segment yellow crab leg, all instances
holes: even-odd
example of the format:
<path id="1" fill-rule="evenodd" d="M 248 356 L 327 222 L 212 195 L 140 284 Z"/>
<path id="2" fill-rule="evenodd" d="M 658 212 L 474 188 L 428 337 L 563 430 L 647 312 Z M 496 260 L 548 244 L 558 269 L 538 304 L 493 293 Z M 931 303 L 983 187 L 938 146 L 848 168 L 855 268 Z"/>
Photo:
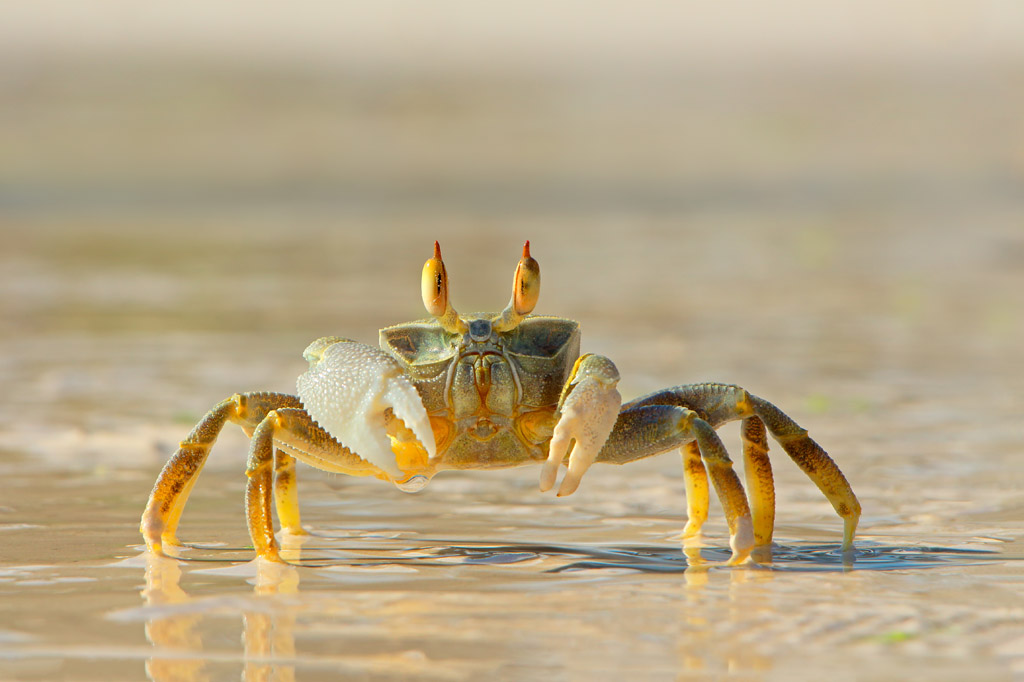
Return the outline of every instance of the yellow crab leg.
<path id="1" fill-rule="evenodd" d="M 713 429 L 733 420 L 758 418 L 773 437 L 827 498 L 844 522 L 843 550 L 852 550 L 854 535 L 861 512 L 861 506 L 849 483 L 837 465 L 806 431 L 775 406 L 738 386 L 708 383 L 678 386 L 649 394 L 625 404 L 614 429 L 597 458 L 598 462 L 621 464 L 664 452 L 686 443 L 692 436 L 679 430 L 672 408 L 695 409 Z M 755 431 L 744 431 L 751 444 L 745 448 L 750 453 L 748 463 L 755 476 L 751 480 L 758 515 L 759 543 L 771 541 L 769 530 L 773 525 L 773 485 L 762 463 L 761 449 L 767 452 L 766 442 L 757 436 L 756 426 L 751 426 Z"/>
<path id="2" fill-rule="evenodd" d="M 282 426 L 281 414 L 288 410 L 274 411 L 270 412 L 256 429 L 251 440 L 246 472 L 248 479 L 246 494 L 246 515 L 249 532 L 258 556 L 274 561 L 280 561 L 277 544 L 274 534 L 271 509 L 274 439 L 274 430 Z"/>
<path id="3" fill-rule="evenodd" d="M 307 535 L 301 525 L 295 476 L 295 458 L 291 456 L 278 447 L 274 454 L 274 500 L 279 521 L 283 529 L 295 535 Z"/>
<path id="4" fill-rule="evenodd" d="M 720 500 L 730 532 L 730 544 L 733 554 L 728 564 L 737 564 L 743 562 L 749 555 L 754 545 L 754 540 L 749 506 L 741 483 L 733 468 L 732 463 L 725 448 L 714 429 L 705 421 L 697 417 L 696 413 L 690 412 L 685 419 L 690 422 L 690 430 L 695 435 L 701 455 Z"/>
<path id="5" fill-rule="evenodd" d="M 597 462 L 621 464 L 684 446 L 684 464 L 696 459 L 693 447 L 687 444 L 695 442 L 706 474 L 702 475 L 696 467 L 691 467 L 689 480 L 695 484 L 692 500 L 688 500 L 688 510 L 696 521 L 706 517 L 707 499 L 707 477 L 715 488 L 724 511 L 730 532 L 730 545 L 734 551 L 730 564 L 740 563 L 748 557 L 754 546 L 754 539 L 750 510 L 743 488 L 725 448 L 712 426 L 695 411 L 676 405 L 654 404 L 635 406 L 631 406 L 621 412 L 611 435 L 600 452 Z M 697 530 L 689 520 L 683 536 Z"/>
<path id="6" fill-rule="evenodd" d="M 754 533 L 756 546 L 766 547 L 771 545 L 774 530 L 775 512 L 775 495 L 772 468 L 768 455 L 768 448 L 766 432 L 764 424 L 758 417 L 750 417 L 743 420 L 741 430 L 743 444 L 744 466 L 746 485 L 750 498 Z"/>
<path id="7" fill-rule="evenodd" d="M 139 527 L 149 549 L 156 554 L 163 554 L 164 545 L 177 545 L 176 530 L 189 495 L 214 443 L 228 420 L 242 425 L 247 431 L 260 422 L 268 412 L 276 407 L 296 407 L 300 405 L 299 399 L 294 396 L 279 393 L 257 392 L 235 395 L 219 403 L 204 416 L 188 436 L 180 443 L 179 448 L 159 474 L 142 517 Z"/>
<path id="8" fill-rule="evenodd" d="M 249 480 L 246 493 L 246 513 L 249 532 L 258 555 L 271 560 L 280 561 L 277 544 L 274 537 L 272 509 L 275 504 L 282 527 L 292 532 L 302 533 L 294 479 L 294 462 L 296 458 L 319 469 L 356 476 L 376 476 L 385 480 L 392 480 L 382 469 L 363 459 L 339 443 L 313 420 L 305 410 L 297 408 L 283 408 L 270 411 L 255 429 L 252 435 L 246 473 Z"/>
<path id="9" fill-rule="evenodd" d="M 853 546 L 853 539 L 861 512 L 861 506 L 847 480 L 837 465 L 817 443 L 809 437 L 807 432 L 775 406 L 755 396 L 749 395 L 753 410 L 765 423 L 769 431 L 793 460 L 817 486 L 830 502 L 838 515 L 844 520 L 844 533 L 843 550 L 850 551 Z"/>
<path id="10" fill-rule="evenodd" d="M 707 473 L 701 458 L 700 449 L 695 440 L 682 446 L 681 451 L 682 455 L 688 519 L 682 534 L 684 539 L 697 536 L 708 517 L 709 509 L 709 487 Z"/>

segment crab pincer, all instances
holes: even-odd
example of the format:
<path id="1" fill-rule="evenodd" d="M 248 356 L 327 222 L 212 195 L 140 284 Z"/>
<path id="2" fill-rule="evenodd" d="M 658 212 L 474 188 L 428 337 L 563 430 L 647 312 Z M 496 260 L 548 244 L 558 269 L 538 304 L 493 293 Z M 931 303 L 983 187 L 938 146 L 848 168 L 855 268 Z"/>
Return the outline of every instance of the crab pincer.
<path id="1" fill-rule="evenodd" d="M 610 360 L 602 356 L 587 354 L 577 359 L 570 378 L 562 392 L 557 411 L 559 415 L 550 441 L 548 458 L 543 466 L 540 479 L 540 491 L 545 492 L 553 487 L 559 467 L 569 449 L 570 440 L 575 442 L 569 455 L 568 469 L 556 495 L 563 496 L 573 493 L 577 488 L 583 475 L 596 458 L 612 431 L 621 408 L 621 397 L 616 387 L 619 380 L 618 370 Z"/>
<path id="2" fill-rule="evenodd" d="M 392 447 L 392 439 L 396 434 L 396 428 L 391 417 L 397 417 L 423 448 L 431 461 L 437 456 L 434 436 L 426 410 L 415 387 L 392 357 L 376 348 L 339 337 L 326 337 L 311 344 L 303 354 L 311 366 L 297 380 L 297 392 L 309 416 L 340 443 L 365 460 L 376 466 L 398 483 L 407 477 L 396 457 Z"/>

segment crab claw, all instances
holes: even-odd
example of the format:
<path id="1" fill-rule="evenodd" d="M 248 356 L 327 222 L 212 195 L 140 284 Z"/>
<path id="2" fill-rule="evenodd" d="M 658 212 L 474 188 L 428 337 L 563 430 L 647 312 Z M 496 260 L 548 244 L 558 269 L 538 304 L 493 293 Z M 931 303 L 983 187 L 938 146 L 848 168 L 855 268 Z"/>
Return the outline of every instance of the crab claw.
<path id="1" fill-rule="evenodd" d="M 577 362 L 563 392 L 559 407 L 560 416 L 555 426 L 549 446 L 549 456 L 542 469 L 540 481 L 540 491 L 547 491 L 554 485 L 559 467 L 565 456 L 571 440 L 575 440 L 569 459 L 568 470 L 558 490 L 557 496 L 569 495 L 576 490 L 584 473 L 594 461 L 612 431 L 621 406 L 621 397 L 615 386 L 620 378 L 615 366 L 609 359 L 596 355 L 584 355 Z"/>
<path id="2" fill-rule="evenodd" d="M 308 414 L 340 443 L 396 480 L 402 480 L 406 475 L 398 465 L 387 431 L 388 411 L 401 420 L 421 444 L 431 460 L 436 457 L 435 439 L 424 405 L 415 387 L 395 360 L 377 348 L 336 337 L 328 337 L 312 343 L 303 354 L 311 366 L 297 381 L 297 391 Z"/>

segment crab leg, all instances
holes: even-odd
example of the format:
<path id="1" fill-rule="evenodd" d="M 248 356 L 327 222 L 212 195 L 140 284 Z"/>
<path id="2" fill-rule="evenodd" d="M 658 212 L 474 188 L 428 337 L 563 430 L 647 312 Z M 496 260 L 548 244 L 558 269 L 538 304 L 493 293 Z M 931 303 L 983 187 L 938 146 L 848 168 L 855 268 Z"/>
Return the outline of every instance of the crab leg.
<path id="1" fill-rule="evenodd" d="M 758 548 L 771 545 L 774 524 L 774 489 L 771 465 L 767 455 L 768 449 L 764 425 L 758 417 L 751 417 L 744 420 L 742 430 L 746 486 L 749 491 L 755 543 Z M 697 536 L 708 516 L 709 503 L 707 474 L 703 464 L 697 442 L 693 441 L 682 446 L 682 454 L 688 519 L 682 534 L 683 539 Z"/>
<path id="2" fill-rule="evenodd" d="M 717 384 L 696 384 L 675 387 L 650 394 L 625 405 L 610 437 L 598 456 L 597 461 L 620 464 L 660 453 L 689 442 L 693 436 L 679 430 L 676 419 L 670 411 L 657 420 L 646 412 L 652 408 L 679 407 L 696 411 L 713 429 L 733 420 L 757 418 L 774 438 L 828 499 L 844 522 L 844 550 L 851 549 L 861 507 L 850 485 L 836 464 L 807 433 L 777 407 L 737 386 Z M 755 524 L 759 544 L 770 542 L 774 513 L 774 495 L 769 468 L 763 466 L 767 449 L 765 440 L 757 426 L 750 421 L 745 428 L 745 455 L 753 475 L 751 487 L 755 498 Z"/>
<path id="3" fill-rule="evenodd" d="M 251 440 L 246 472 L 248 479 L 246 494 L 246 515 L 249 532 L 258 556 L 275 561 L 280 561 L 277 543 L 274 535 L 271 505 L 274 463 L 274 431 L 281 426 L 286 418 L 281 416 L 288 410 L 274 410 L 269 413 L 256 429 Z"/>
<path id="4" fill-rule="evenodd" d="M 688 410 L 682 423 L 695 435 L 701 456 L 707 467 L 709 475 L 723 509 L 730 532 L 730 546 L 733 552 L 729 564 L 739 564 L 747 558 L 754 546 L 754 538 L 750 510 L 742 485 L 732 466 L 732 462 L 723 444 L 712 427 L 693 412 Z"/>
<path id="5" fill-rule="evenodd" d="M 682 446 L 681 451 L 682 455 L 687 507 L 687 522 L 682 534 L 684 539 L 697 536 L 708 517 L 710 500 L 708 479 L 706 469 L 702 461 L 699 446 L 695 440 Z"/>
<path id="6" fill-rule="evenodd" d="M 202 418 L 161 471 L 153 488 L 140 524 L 140 529 L 148 547 L 154 554 L 163 555 L 163 545 L 177 546 L 176 530 L 189 495 L 215 441 L 228 421 L 239 424 L 249 433 L 260 423 L 268 412 L 277 407 L 298 407 L 300 403 L 297 397 L 279 393 L 255 392 L 235 395 L 219 403 Z"/>
<path id="7" fill-rule="evenodd" d="M 293 473 L 296 459 L 322 470 L 356 476 L 375 476 L 387 478 L 385 472 L 340 444 L 313 420 L 305 410 L 296 408 L 282 408 L 268 412 L 252 434 L 246 472 L 248 479 L 246 495 L 246 513 L 249 532 L 258 555 L 275 561 L 280 561 L 273 528 L 272 508 L 275 504 L 282 527 L 291 532 L 301 532 Z"/>
<path id="8" fill-rule="evenodd" d="M 808 436 L 808 432 L 797 425 L 794 421 L 775 406 L 750 394 L 751 408 L 765 423 L 769 431 L 793 460 L 817 486 L 830 502 L 838 515 L 844 520 L 844 552 L 853 548 L 853 539 L 861 512 L 860 504 L 842 471 L 820 446 Z"/>
<path id="9" fill-rule="evenodd" d="M 307 535 L 301 525 L 296 483 L 295 485 L 295 459 L 278 447 L 274 454 L 274 498 L 279 521 L 283 529 L 295 535 Z"/>
<path id="10" fill-rule="evenodd" d="M 676 448 L 683 448 L 684 474 L 688 494 L 694 493 L 693 499 L 688 498 L 689 518 L 683 538 L 696 535 L 707 516 L 709 478 L 717 493 L 728 523 L 733 554 L 730 564 L 743 562 L 755 546 L 750 510 L 745 493 L 725 448 L 711 424 L 694 411 L 677 405 L 654 405 L 625 408 L 620 414 L 612 433 L 598 457 L 599 462 L 624 463 Z"/>
<path id="11" fill-rule="evenodd" d="M 775 514 L 775 494 L 772 468 L 768 453 L 768 447 L 765 426 L 759 417 L 750 417 L 743 420 L 741 430 L 742 437 L 746 485 L 749 492 L 752 511 L 753 525 L 756 547 L 769 547 L 772 542 Z"/>

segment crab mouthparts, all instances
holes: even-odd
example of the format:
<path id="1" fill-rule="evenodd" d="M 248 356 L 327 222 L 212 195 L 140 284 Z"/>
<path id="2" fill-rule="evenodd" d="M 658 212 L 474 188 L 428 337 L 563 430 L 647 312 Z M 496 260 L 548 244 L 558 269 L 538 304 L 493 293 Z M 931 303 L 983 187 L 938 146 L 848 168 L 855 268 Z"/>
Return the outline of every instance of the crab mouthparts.
<path id="1" fill-rule="evenodd" d="M 487 418 L 480 418 L 475 425 L 469 432 L 472 437 L 481 442 L 486 442 L 495 436 L 500 431 L 499 427 Z"/>

